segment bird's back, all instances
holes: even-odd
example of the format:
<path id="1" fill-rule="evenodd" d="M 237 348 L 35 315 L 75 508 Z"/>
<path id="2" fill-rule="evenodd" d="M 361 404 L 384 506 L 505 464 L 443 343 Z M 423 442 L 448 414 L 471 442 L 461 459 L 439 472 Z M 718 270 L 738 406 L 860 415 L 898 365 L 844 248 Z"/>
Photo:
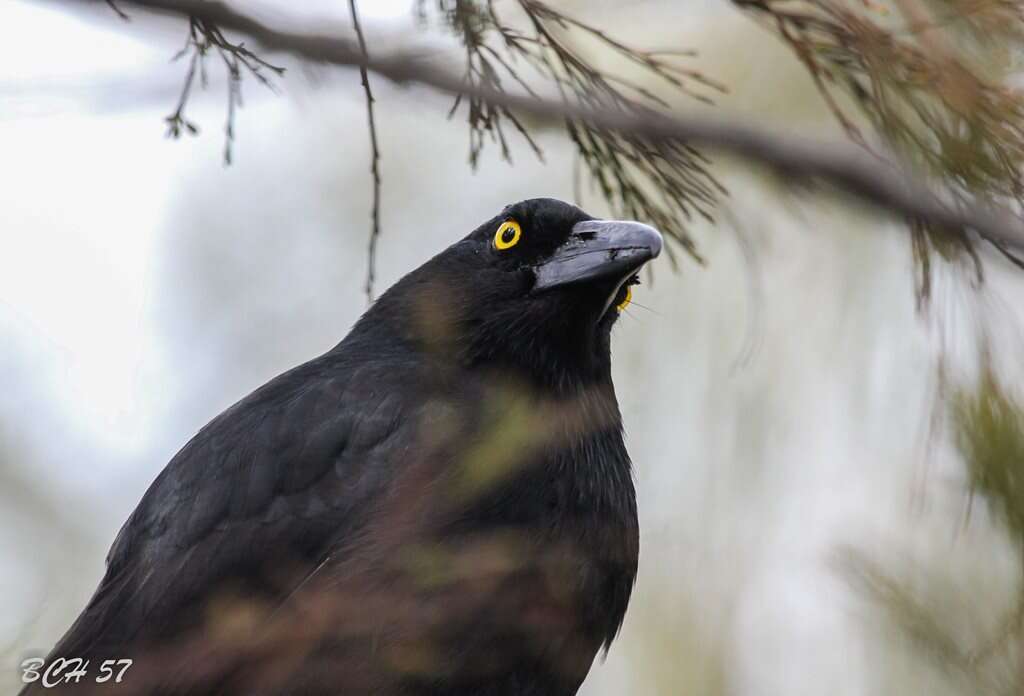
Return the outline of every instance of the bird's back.
<path id="1" fill-rule="evenodd" d="M 95 660 L 135 658 L 131 683 L 170 693 L 397 693 L 451 694 L 574 693 L 600 644 L 609 642 L 620 624 L 636 569 L 636 524 L 632 485 L 613 396 L 582 392 L 569 399 L 548 399 L 501 378 L 446 371 L 394 347 L 381 357 L 355 341 L 278 377 L 214 419 L 170 461 L 123 527 L 110 551 L 106 575 L 88 606 L 51 655 Z"/>

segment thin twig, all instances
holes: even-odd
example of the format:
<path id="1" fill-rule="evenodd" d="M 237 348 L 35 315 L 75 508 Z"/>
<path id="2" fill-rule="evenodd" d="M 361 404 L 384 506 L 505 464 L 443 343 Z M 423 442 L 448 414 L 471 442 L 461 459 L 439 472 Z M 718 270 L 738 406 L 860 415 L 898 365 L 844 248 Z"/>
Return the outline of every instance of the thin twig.
<path id="1" fill-rule="evenodd" d="M 349 0 L 350 11 L 361 55 L 363 60 L 360 66 L 361 82 L 365 92 L 370 142 L 371 146 L 371 170 L 373 181 L 373 203 L 371 215 L 372 224 L 368 247 L 368 264 L 365 288 L 368 303 L 372 304 L 374 287 L 377 243 L 380 235 L 380 214 L 381 180 L 379 165 L 380 156 L 375 122 L 374 107 L 375 100 L 372 94 L 368 76 L 367 66 L 369 59 L 364 36 L 360 25 L 355 0 Z"/>
<path id="2" fill-rule="evenodd" d="M 118 7 L 114 0 L 105 0 L 106 3 L 113 12 L 122 20 L 126 21 L 130 21 L 130 16 L 128 15 Z"/>
<path id="3" fill-rule="evenodd" d="M 1001 243 L 997 241 L 991 241 L 992 244 L 998 252 L 1004 256 L 1004 258 L 1019 269 L 1024 270 L 1024 259 L 1016 255 L 1009 250 Z"/>
<path id="4" fill-rule="evenodd" d="M 351 40 L 327 35 L 290 32 L 274 29 L 215 0 L 132 0 L 134 5 L 177 15 L 195 14 L 226 29 L 249 35 L 271 50 L 284 51 L 314 61 L 343 66 L 362 66 L 397 84 L 426 86 L 449 95 L 467 94 L 514 111 L 530 114 L 537 122 L 562 125 L 567 119 L 585 122 L 592 126 L 643 137 L 654 144 L 702 146 L 763 164 L 796 184 L 823 182 L 852 197 L 904 217 L 922 220 L 951 235 L 963 237 L 970 228 L 987 240 L 1013 250 L 1024 251 L 1024 222 L 1003 206 L 964 202 L 954 207 L 943 202 L 933 189 L 908 172 L 908 168 L 883 164 L 854 146 L 793 136 L 723 119 L 661 114 L 651 111 L 629 113 L 503 93 L 482 87 L 467 86 L 462 79 L 410 52 L 371 58 L 363 55 Z"/>
<path id="5" fill-rule="evenodd" d="M 232 148 L 234 140 L 234 123 L 237 109 L 243 105 L 241 88 L 243 69 L 263 85 L 273 91 L 274 85 L 264 73 L 264 69 L 270 70 L 279 76 L 284 74 L 285 68 L 270 64 L 245 47 L 244 42 L 233 44 L 226 38 L 218 25 L 200 16 L 191 15 L 185 45 L 171 60 L 177 60 L 191 53 L 184 83 L 175 111 L 165 118 L 168 128 L 167 137 L 179 138 L 183 131 L 195 136 L 199 131 L 198 126 L 184 116 L 197 71 L 201 88 L 205 89 L 208 83 L 205 59 L 215 50 L 224 63 L 228 78 L 227 95 L 228 99 L 225 132 L 224 163 L 229 166 L 232 162 Z"/>

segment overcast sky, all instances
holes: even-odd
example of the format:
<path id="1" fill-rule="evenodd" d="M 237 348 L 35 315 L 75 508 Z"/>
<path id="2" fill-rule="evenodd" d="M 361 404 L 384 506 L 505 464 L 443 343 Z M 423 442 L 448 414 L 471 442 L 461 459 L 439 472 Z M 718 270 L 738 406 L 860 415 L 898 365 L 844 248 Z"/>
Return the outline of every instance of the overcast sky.
<path id="1" fill-rule="evenodd" d="M 221 147 L 222 93 L 196 98 L 192 112 L 205 128 L 199 140 L 165 140 L 163 119 L 173 108 L 184 72 L 183 63 L 168 63 L 181 40 L 155 41 L 139 20 L 121 24 L 99 3 L 91 17 L 61 11 L 61 3 L 8 0 L 0 5 L 0 150 L 5 171 L 0 218 L 0 334 L 14 352 L 0 351 L 0 367 L 13 358 L 31 362 L 39 381 L 63 392 L 62 403 L 75 423 L 111 447 L 131 449 L 148 439 L 154 413 L 134 407 L 138 401 L 136 371 L 122 369 L 125 364 L 146 367 L 145 306 L 153 279 L 153 254 L 170 195 L 197 152 Z M 411 0 L 377 0 L 362 4 L 369 25 L 410 19 Z M 304 2 L 295 12 L 342 21 L 338 3 Z M 277 98 L 250 86 L 246 95 L 249 106 Z"/>

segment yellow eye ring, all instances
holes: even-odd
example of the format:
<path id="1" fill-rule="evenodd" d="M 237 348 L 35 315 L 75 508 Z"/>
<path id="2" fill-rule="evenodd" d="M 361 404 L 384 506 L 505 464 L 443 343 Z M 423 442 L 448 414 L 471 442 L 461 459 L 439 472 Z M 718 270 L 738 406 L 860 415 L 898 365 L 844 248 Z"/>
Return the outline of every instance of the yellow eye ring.
<path id="1" fill-rule="evenodd" d="M 494 239 L 494 245 L 499 250 L 506 250 L 516 245 L 519 241 L 521 237 L 521 228 L 518 222 L 511 220 L 507 220 L 501 224 L 496 233 Z"/>
<path id="2" fill-rule="evenodd" d="M 616 307 L 617 311 L 621 313 L 631 303 L 632 295 L 632 290 L 631 286 L 626 286 L 626 294 L 623 300 Z"/>

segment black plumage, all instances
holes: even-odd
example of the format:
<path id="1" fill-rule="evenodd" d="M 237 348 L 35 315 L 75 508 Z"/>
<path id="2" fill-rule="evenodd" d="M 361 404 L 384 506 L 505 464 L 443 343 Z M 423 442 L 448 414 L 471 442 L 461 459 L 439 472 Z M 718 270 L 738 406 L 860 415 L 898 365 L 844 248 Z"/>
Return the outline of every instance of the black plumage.
<path id="1" fill-rule="evenodd" d="M 120 531 L 108 555 L 106 575 L 87 607 L 47 659 L 81 657 L 92 666 L 76 688 L 131 693 L 521 695 L 575 694 L 598 650 L 609 645 L 622 623 L 637 570 L 638 534 L 634 487 L 610 370 L 610 332 L 639 267 L 660 252 L 660 235 L 644 225 L 594 220 L 575 207 L 552 199 L 534 199 L 513 205 L 396 283 L 331 351 L 273 379 L 211 421 L 169 462 Z M 134 658 L 120 685 L 90 683 L 103 659 Z"/>

